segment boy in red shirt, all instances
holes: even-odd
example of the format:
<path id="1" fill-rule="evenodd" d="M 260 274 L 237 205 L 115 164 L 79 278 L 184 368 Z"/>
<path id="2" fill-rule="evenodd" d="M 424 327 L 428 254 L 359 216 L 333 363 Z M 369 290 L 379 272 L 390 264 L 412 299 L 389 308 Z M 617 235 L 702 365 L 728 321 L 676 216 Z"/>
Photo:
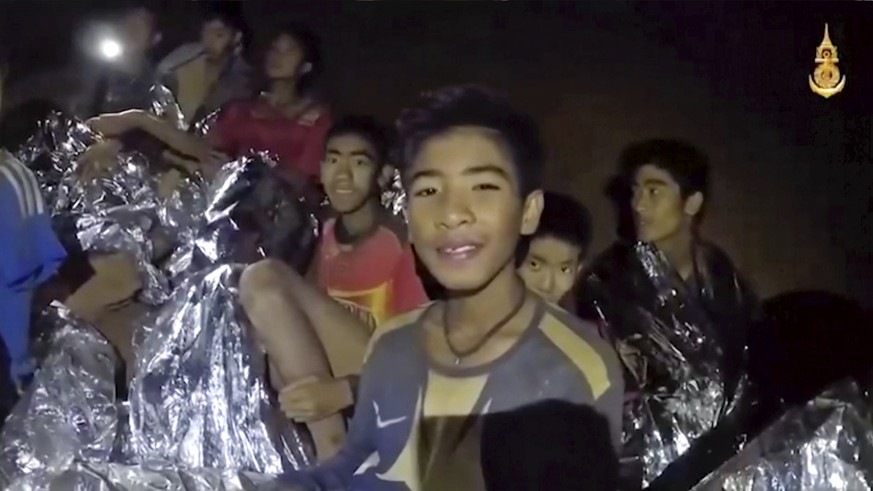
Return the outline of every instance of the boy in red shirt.
<path id="1" fill-rule="evenodd" d="M 415 270 L 415 259 L 401 222 L 386 211 L 379 202 L 380 189 L 390 174 L 384 165 L 388 146 L 387 131 L 370 117 L 348 117 L 335 124 L 328 133 L 320 172 L 321 180 L 336 216 L 327 221 L 309 276 L 317 285 L 316 289 L 288 266 L 270 258 L 247 268 L 240 281 L 241 301 L 269 357 L 273 385 L 279 392 L 283 410 L 289 417 L 309 424 L 320 460 L 333 454 L 343 439 L 345 428 L 340 411 L 352 405 L 357 376 L 360 372 L 367 343 L 376 328 L 395 315 L 414 309 L 428 300 Z"/>

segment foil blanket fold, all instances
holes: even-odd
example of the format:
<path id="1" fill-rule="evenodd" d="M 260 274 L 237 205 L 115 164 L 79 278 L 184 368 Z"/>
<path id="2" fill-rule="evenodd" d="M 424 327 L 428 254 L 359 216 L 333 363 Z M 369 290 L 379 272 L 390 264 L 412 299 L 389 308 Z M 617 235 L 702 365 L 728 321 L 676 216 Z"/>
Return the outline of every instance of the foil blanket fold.
<path id="1" fill-rule="evenodd" d="M 310 464 L 312 452 L 305 436 L 276 411 L 264 380 L 263 356 L 249 336 L 248 322 L 236 300 L 236 282 L 243 265 L 267 256 L 280 257 L 301 268 L 308 264 L 318 233 L 317 206 L 311 206 L 268 170 L 274 165 L 265 154 L 253 153 L 225 165 L 209 185 L 191 175 L 168 197 L 159 197 L 151 163 L 135 152 L 120 154 L 115 173 L 86 183 L 76 171 L 77 157 L 99 138 L 80 122 L 55 113 L 17 156 L 35 171 L 55 215 L 74 215 L 78 242 L 89 252 L 127 251 L 137 259 L 146 286 L 139 300 L 156 306 L 135 332 L 135 358 L 128 401 L 118 401 L 120 366 L 114 350 L 93 327 L 73 317 L 61 304 L 54 304 L 40 317 L 50 340 L 34 382 L 16 406 L 0 437 L 0 478 L 3 489 L 125 490 L 160 489 L 166 491 L 252 489 L 270 475 Z M 175 238 L 176 253 L 161 265 L 153 253 L 156 228 Z"/>
<path id="2" fill-rule="evenodd" d="M 223 265 L 198 271 L 178 287 L 170 300 L 138 333 L 136 364 L 130 386 L 130 460 L 137 462 L 158 462 L 168 464 L 182 464 L 188 468 L 239 469 L 272 474 L 305 466 L 309 463 L 308 447 L 272 404 L 265 383 L 264 356 L 248 333 L 248 325 L 237 301 L 236 282 L 242 270 L 240 266 Z M 289 450 L 284 456 L 278 449 Z"/>
<path id="3" fill-rule="evenodd" d="M 650 244 L 639 244 L 614 246 L 594 262 L 584 285 L 582 299 L 597 312 L 592 315 L 608 325 L 609 334 L 620 347 L 619 352 L 626 369 L 627 386 L 633 394 L 625 408 L 622 458 L 623 474 L 636 476 L 629 479 L 645 487 L 661 476 L 672 464 L 692 451 L 709 453 L 709 449 L 695 448 L 695 444 L 718 428 L 718 453 L 726 460 L 741 446 L 743 435 L 737 420 L 750 401 L 747 367 L 748 334 L 755 304 L 735 269 L 725 255 L 713 247 L 702 244 L 696 251 L 694 289 L 678 276 L 663 256 Z M 665 489 L 688 489 L 693 483 L 669 486 Z"/>
<path id="4" fill-rule="evenodd" d="M 734 457 L 696 486 L 693 491 L 868 491 L 873 489 L 873 427 L 870 404 L 862 398 L 857 385 L 849 380 L 835 385 L 801 407 L 791 409 Z"/>
<path id="5" fill-rule="evenodd" d="M 79 159 L 90 146 L 102 140 L 82 122 L 56 112 L 40 123 L 40 129 L 17 153 L 18 158 L 34 171 L 54 217 L 65 217 L 75 224 L 75 239 L 85 251 L 95 253 L 125 252 L 135 259 L 144 285 L 138 299 L 152 305 L 158 305 L 166 300 L 171 290 L 167 275 L 154 265 L 156 258 L 155 235 L 160 234 L 166 237 L 189 238 L 199 226 L 198 218 L 203 208 L 204 182 L 196 175 L 186 176 L 169 196 L 159 195 L 159 181 L 146 157 L 138 152 L 124 150 L 118 154 L 116 163 L 111 172 L 87 178 L 81 174 Z"/>

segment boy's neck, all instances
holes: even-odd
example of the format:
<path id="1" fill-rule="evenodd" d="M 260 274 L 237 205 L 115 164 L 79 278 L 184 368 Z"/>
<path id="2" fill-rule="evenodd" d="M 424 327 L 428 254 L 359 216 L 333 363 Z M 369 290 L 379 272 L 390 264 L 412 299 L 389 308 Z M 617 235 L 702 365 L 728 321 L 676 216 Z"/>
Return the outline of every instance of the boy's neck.
<path id="1" fill-rule="evenodd" d="M 524 294 L 526 290 L 522 280 L 517 273 L 512 261 L 485 286 L 474 292 L 449 292 L 445 305 L 446 311 L 446 320 L 453 330 L 464 331 L 487 331 L 506 314 Z"/>
<path id="2" fill-rule="evenodd" d="M 289 106 L 298 102 L 299 98 L 296 87 L 297 83 L 296 80 L 289 79 L 287 80 L 274 80 L 272 84 L 269 96 L 270 102 L 275 106 Z"/>
<path id="3" fill-rule="evenodd" d="M 375 199 L 369 199 L 359 208 L 351 212 L 340 215 L 337 220 L 343 231 L 348 242 L 353 242 L 358 239 L 367 234 L 374 229 L 378 221 L 379 215 L 379 205 Z"/>
<path id="4" fill-rule="evenodd" d="M 664 255 L 668 262 L 677 272 L 683 280 L 687 280 L 694 274 L 694 245 L 695 237 L 693 231 L 689 229 L 685 229 L 672 236 L 656 244 L 659 251 Z"/>
<path id="5" fill-rule="evenodd" d="M 207 66 L 213 69 L 223 69 L 228 63 L 233 53 L 229 50 L 217 57 L 207 56 L 205 57 Z"/>

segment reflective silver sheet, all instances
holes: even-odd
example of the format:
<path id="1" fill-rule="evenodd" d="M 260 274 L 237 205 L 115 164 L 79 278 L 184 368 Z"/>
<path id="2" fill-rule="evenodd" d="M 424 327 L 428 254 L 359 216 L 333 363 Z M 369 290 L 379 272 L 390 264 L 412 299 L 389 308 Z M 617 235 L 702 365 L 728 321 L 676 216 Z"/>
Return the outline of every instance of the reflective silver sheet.
<path id="1" fill-rule="evenodd" d="M 44 490 L 55 475 L 67 468 L 73 461 L 100 462 L 108 460 L 115 440 L 117 420 L 115 374 L 118 361 L 113 349 L 105 339 L 90 326 L 73 318 L 68 310 L 59 304 L 52 304 L 45 313 L 44 320 L 52 324 L 50 348 L 35 376 L 34 380 L 7 420 L 0 436 L 0 484 L 4 490 Z"/>
<path id="2" fill-rule="evenodd" d="M 151 321 L 147 322 L 137 336 L 134 375 L 130 385 L 131 438 L 130 449 L 133 461 L 172 463 L 195 468 L 239 469 L 273 474 L 308 465 L 309 448 L 271 403 L 264 380 L 264 357 L 250 334 L 251 330 L 237 301 L 236 283 L 242 266 L 218 266 L 203 270 L 191 276 L 177 288 L 170 300 Z"/>
<path id="3" fill-rule="evenodd" d="M 643 485 L 651 483 L 706 435 L 721 425 L 718 450 L 728 458 L 742 443 L 739 425 L 734 424 L 747 389 L 747 337 L 754 301 L 727 257 L 715 247 L 701 244 L 696 253 L 695 289 L 689 287 L 669 265 L 665 258 L 650 244 L 615 246 L 594 262 L 585 283 L 587 300 L 609 326 L 630 376 L 628 386 L 636 389 L 625 408 L 623 466 L 636 467 Z M 713 312 L 723 313 L 714 320 Z"/>
<path id="4" fill-rule="evenodd" d="M 802 407 L 792 409 L 745 447 L 741 453 L 723 465 L 694 489 L 694 491 L 868 491 L 873 489 L 873 428 L 870 405 L 860 397 L 857 386 L 850 381 L 835 385 Z"/>

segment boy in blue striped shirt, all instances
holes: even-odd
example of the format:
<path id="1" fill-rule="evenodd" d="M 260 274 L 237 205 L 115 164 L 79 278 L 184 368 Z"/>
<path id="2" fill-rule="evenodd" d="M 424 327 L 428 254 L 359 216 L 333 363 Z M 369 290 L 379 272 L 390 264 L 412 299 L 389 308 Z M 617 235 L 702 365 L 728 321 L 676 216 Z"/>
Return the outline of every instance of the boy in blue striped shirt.
<path id="1" fill-rule="evenodd" d="M 33 371 L 29 350 L 29 332 L 33 295 L 36 288 L 52 276 L 66 256 L 65 251 L 52 229 L 51 221 L 36 178 L 28 168 L 8 151 L 0 148 L 0 313 L 0 333 L 9 357 L 9 373 L 19 389 L 28 380 Z M 2 85 L 7 71 L 5 63 L 0 63 L 0 103 L 2 103 Z"/>

